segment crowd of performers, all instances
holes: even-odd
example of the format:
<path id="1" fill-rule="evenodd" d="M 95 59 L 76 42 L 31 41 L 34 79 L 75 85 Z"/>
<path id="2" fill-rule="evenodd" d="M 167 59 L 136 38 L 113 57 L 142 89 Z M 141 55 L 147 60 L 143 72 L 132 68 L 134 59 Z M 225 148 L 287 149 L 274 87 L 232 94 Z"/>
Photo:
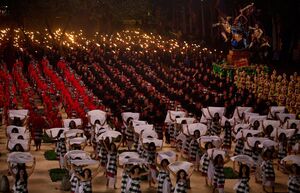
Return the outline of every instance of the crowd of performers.
<path id="1" fill-rule="evenodd" d="M 286 74 L 278 75 L 275 69 L 270 75 L 259 68 L 256 69 L 257 73 L 254 75 L 247 75 L 245 71 L 237 72 L 235 76 L 235 83 L 238 89 L 245 89 L 251 90 L 258 99 L 264 100 L 268 100 L 276 103 L 280 106 L 286 106 L 289 112 L 293 113 L 297 113 L 300 108 L 300 77 L 296 72 L 288 78 Z"/>
<path id="2" fill-rule="evenodd" d="M 275 164 L 281 172 L 289 171 L 288 188 L 290 193 L 299 192 L 300 173 L 299 146 L 300 136 L 299 131 L 300 123 L 297 112 L 271 102 L 268 98 L 261 98 L 249 88 L 234 83 L 230 78 L 220 78 L 211 70 L 211 62 L 218 57 L 216 52 L 183 43 L 183 50 L 164 51 L 178 44 L 174 41 L 155 40 L 144 34 L 123 32 L 114 37 L 102 38 L 101 45 L 97 43 L 75 48 L 67 48 L 67 56 L 51 63 L 58 55 L 55 49 L 47 51 L 47 56 L 39 59 L 27 52 L 22 52 L 10 73 L 5 64 L 1 63 L 1 102 L 7 126 L 7 149 L 11 152 L 8 156 L 10 174 L 15 177 L 14 192 L 27 192 L 28 179 L 34 170 L 35 160 L 30 151 L 31 137 L 35 140 L 36 150 L 40 149 L 43 131 L 56 142 L 55 149 L 60 167 L 69 170 L 70 191 L 75 193 L 92 192 L 92 179 L 100 172 L 105 172 L 108 188 L 116 188 L 117 168 L 123 167 L 121 186 L 121 192 L 127 193 L 142 192 L 140 184 L 142 176 L 147 176 L 150 187 L 155 186 L 157 192 L 170 193 L 185 193 L 190 186 L 191 175 L 196 172 L 201 172 L 212 192 L 224 192 L 225 179 L 224 166 L 230 160 L 234 162 L 234 169 L 239 171 L 239 181 L 234 188 L 236 192 L 250 192 L 249 180 L 252 176 L 266 190 L 274 192 L 276 179 Z M 27 54 L 31 61 L 27 64 L 23 64 L 22 57 Z M 43 111 L 37 105 L 36 96 L 42 101 Z M 92 153 L 83 150 L 89 145 L 93 147 Z M 135 46 L 148 45 L 146 49 L 135 48 Z M 92 165 L 99 165 L 94 171 L 90 170 Z M 133 43 L 130 49 L 127 45 L 128 41 Z M 144 40 L 149 40 L 147 44 L 141 44 Z M 62 114 L 66 114 L 67 118 L 62 119 Z M 129 150 L 122 153 L 120 148 Z M 162 147 L 172 146 L 167 150 Z"/>

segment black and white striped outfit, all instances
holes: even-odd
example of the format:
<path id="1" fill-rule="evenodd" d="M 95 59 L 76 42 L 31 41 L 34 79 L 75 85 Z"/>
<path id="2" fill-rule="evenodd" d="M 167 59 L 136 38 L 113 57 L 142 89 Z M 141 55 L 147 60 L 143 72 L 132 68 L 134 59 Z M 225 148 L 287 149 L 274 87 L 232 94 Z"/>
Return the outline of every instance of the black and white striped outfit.
<path id="1" fill-rule="evenodd" d="M 225 127 L 224 130 L 224 136 L 223 145 L 227 147 L 231 147 L 232 139 L 231 141 L 232 136 L 231 129 L 230 127 Z"/>
<path id="2" fill-rule="evenodd" d="M 215 166 L 214 176 L 213 178 L 214 186 L 217 188 L 224 188 L 225 180 L 224 167 L 222 166 Z"/>
<path id="3" fill-rule="evenodd" d="M 183 143 L 183 154 L 187 156 L 188 156 L 189 152 L 190 145 L 191 139 L 189 136 Z"/>
<path id="4" fill-rule="evenodd" d="M 131 126 L 127 127 L 125 131 L 126 139 L 127 142 L 133 142 L 134 140 L 134 133 L 133 128 L 131 128 L 129 127 Z"/>
<path id="5" fill-rule="evenodd" d="M 248 144 L 245 144 L 243 150 L 243 154 L 248 156 L 251 157 L 252 157 L 252 148 L 247 145 Z"/>
<path id="6" fill-rule="evenodd" d="M 130 185 L 129 190 L 130 193 L 141 193 L 140 186 L 140 179 L 138 178 L 132 178 L 131 181 Z"/>
<path id="7" fill-rule="evenodd" d="M 244 141 L 242 139 L 238 139 L 236 144 L 235 149 L 234 155 L 240 155 L 243 151 L 244 145 Z"/>
<path id="8" fill-rule="evenodd" d="M 107 171 L 106 169 L 107 173 L 107 175 L 110 175 L 110 177 L 116 177 L 117 171 L 117 156 L 118 158 L 117 152 L 110 152 L 108 155 Z"/>
<path id="9" fill-rule="evenodd" d="M 129 168 L 127 168 L 123 170 L 121 182 L 121 193 L 126 193 L 127 189 L 125 188 L 127 188 L 127 184 L 129 179 L 129 174 L 128 176 L 129 170 Z"/>
<path id="10" fill-rule="evenodd" d="M 170 193 L 172 188 L 171 180 L 169 174 L 170 173 L 164 170 L 160 170 L 158 174 L 158 175 L 157 179 L 158 183 L 157 193 Z"/>
<path id="11" fill-rule="evenodd" d="M 175 186 L 174 193 L 186 193 L 187 192 L 187 188 L 186 183 L 187 185 L 186 181 L 181 180 L 177 182 Z"/>
<path id="12" fill-rule="evenodd" d="M 281 142 L 279 142 L 278 151 L 278 159 L 280 160 L 287 156 L 287 147 Z"/>
<path id="13" fill-rule="evenodd" d="M 74 173 L 79 173 L 79 176 L 82 172 L 82 168 L 80 167 L 76 167 L 73 172 L 71 176 L 70 182 L 71 184 L 71 192 L 75 192 L 77 191 L 79 187 L 79 183 L 80 179 L 74 175 L 76 174 Z"/>
<path id="14" fill-rule="evenodd" d="M 175 136 L 174 138 L 175 132 L 175 125 L 174 124 L 170 124 L 168 127 L 168 129 L 170 137 L 170 142 L 176 143 L 175 142 Z"/>
<path id="15" fill-rule="evenodd" d="M 189 145 L 190 149 L 189 147 L 189 151 L 190 161 L 194 161 L 193 162 L 198 160 L 199 162 L 200 160 L 200 149 L 198 141 L 196 139 L 192 139 Z"/>
<path id="16" fill-rule="evenodd" d="M 201 159 L 203 159 L 201 170 L 201 171 L 203 175 L 207 175 L 209 165 L 210 159 L 207 153 L 204 153 Z"/>
<path id="17" fill-rule="evenodd" d="M 156 125 L 155 127 L 155 131 L 156 131 L 158 135 L 158 139 L 163 139 L 163 129 L 161 125 Z"/>
<path id="18" fill-rule="evenodd" d="M 157 151 L 146 151 L 147 162 L 151 165 L 155 164 L 156 152 Z"/>
<path id="19" fill-rule="evenodd" d="M 238 186 L 237 185 L 236 193 L 249 193 L 250 188 L 249 187 L 249 178 L 247 177 L 242 177 L 240 180 L 240 182 Z"/>
<path id="20" fill-rule="evenodd" d="M 106 149 L 105 148 L 102 144 L 98 144 L 99 146 L 99 150 L 100 162 L 101 166 L 105 166 L 107 163 L 108 159 L 107 154 L 108 154 Z"/>
<path id="21" fill-rule="evenodd" d="M 263 161 L 261 168 L 262 170 L 262 176 L 263 184 L 269 181 L 272 182 L 276 181 L 275 180 L 275 174 L 273 164 L 271 160 L 266 160 L 268 161 Z"/>
<path id="22" fill-rule="evenodd" d="M 59 139 L 57 142 L 56 153 L 59 158 L 59 156 L 63 156 L 65 155 L 67 151 L 65 141 L 64 139 Z"/>
<path id="23" fill-rule="evenodd" d="M 15 183 L 15 184 L 13 188 L 13 192 L 16 193 L 28 193 L 27 184 L 27 182 L 19 180 Z"/>
<path id="24" fill-rule="evenodd" d="M 83 193 L 92 193 L 92 184 L 91 180 L 86 180 L 88 181 L 80 181 L 80 183 L 79 183 L 82 188 Z"/>
<path id="25" fill-rule="evenodd" d="M 213 122 L 211 126 L 211 127 L 210 131 L 212 136 L 213 135 L 219 136 L 221 132 L 221 128 L 219 123 L 217 123 Z"/>
<path id="26" fill-rule="evenodd" d="M 300 191 L 300 176 L 289 176 L 288 185 L 288 193 L 299 193 Z"/>

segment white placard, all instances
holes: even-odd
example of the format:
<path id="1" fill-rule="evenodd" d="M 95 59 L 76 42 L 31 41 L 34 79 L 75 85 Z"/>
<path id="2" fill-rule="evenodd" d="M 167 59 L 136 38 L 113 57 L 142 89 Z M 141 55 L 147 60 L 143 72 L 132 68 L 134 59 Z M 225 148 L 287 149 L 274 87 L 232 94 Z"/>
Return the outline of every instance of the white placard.
<path id="1" fill-rule="evenodd" d="M 176 118 L 176 123 L 181 124 L 183 120 L 184 121 L 185 120 L 187 124 L 190 124 L 195 122 L 195 118 L 193 117 L 183 117 L 179 118 Z"/>
<path id="2" fill-rule="evenodd" d="M 279 113 L 284 113 L 286 109 L 286 107 L 284 106 L 271 106 L 269 110 L 268 117 L 268 118 L 272 119 L 276 119 L 276 114 Z"/>
<path id="3" fill-rule="evenodd" d="M 82 134 L 85 132 L 83 130 L 79 129 L 70 129 L 66 131 L 65 130 L 65 134 L 64 132 L 66 138 L 75 137 L 78 135 L 76 134 Z"/>
<path id="4" fill-rule="evenodd" d="M 11 118 L 17 117 L 21 119 L 24 119 L 27 115 L 28 117 L 28 112 L 30 112 L 26 109 L 22 109 L 18 110 L 12 109 L 13 110 L 8 110 L 8 116 Z"/>
<path id="5" fill-rule="evenodd" d="M 175 152 L 171 150 L 167 151 L 161 151 L 157 153 L 157 159 L 158 163 L 156 164 L 160 164 L 162 160 L 166 159 L 170 162 L 168 163 L 172 163 L 176 161 L 177 157 L 176 152 Z"/>
<path id="6" fill-rule="evenodd" d="M 121 115 L 123 119 L 124 123 L 125 122 L 129 119 L 127 118 L 131 118 L 130 117 L 134 120 L 139 120 L 140 114 L 141 113 L 128 112 L 125 112 L 121 113 Z"/>
<path id="7" fill-rule="evenodd" d="M 158 138 L 158 135 L 156 131 L 154 130 L 143 130 L 142 134 L 141 132 L 141 137 L 144 138 Z"/>
<path id="8" fill-rule="evenodd" d="M 18 144 L 19 144 L 23 147 L 24 151 L 29 151 L 29 140 L 15 139 L 10 139 L 8 143 L 8 148 L 9 150 L 13 150 L 13 149 L 17 143 Z"/>
<path id="9" fill-rule="evenodd" d="M 31 153 L 27 152 L 11 152 L 13 153 L 9 153 L 8 156 L 7 161 L 11 163 L 26 163 L 24 164 L 28 163 L 33 162 L 34 159 Z"/>
<path id="10" fill-rule="evenodd" d="M 201 136 L 205 135 L 207 131 L 207 125 L 200 123 L 194 123 L 190 124 L 187 124 L 183 126 L 183 133 L 186 135 L 194 135 L 194 133 L 197 129 L 199 131 Z"/>
<path id="11" fill-rule="evenodd" d="M 105 140 L 105 138 L 109 138 L 109 139 L 111 142 L 113 138 L 116 138 L 123 135 L 120 133 L 121 132 L 111 130 L 107 130 L 107 131 L 101 134 L 97 139 L 98 141 L 103 140 Z"/>
<path id="12" fill-rule="evenodd" d="M 136 133 L 141 134 L 142 131 L 145 131 L 143 132 L 150 130 L 150 131 L 154 129 L 154 125 L 150 124 L 144 125 L 146 124 L 142 125 L 139 125 L 134 127 L 135 134 Z"/>
<path id="13" fill-rule="evenodd" d="M 10 125 L 6 127 L 6 131 L 9 136 L 11 134 L 13 129 L 16 128 L 16 130 L 17 130 L 19 134 L 23 134 L 28 131 L 26 129 L 25 127 L 20 127 L 12 125 Z"/>
<path id="14" fill-rule="evenodd" d="M 60 130 L 63 130 L 63 133 L 64 133 L 70 129 L 68 128 L 50 128 L 52 129 L 47 129 L 46 132 L 46 134 L 50 137 L 54 138 L 57 137 L 58 134 Z M 62 133 L 61 137 L 65 137 L 64 136 Z M 51 134 L 52 132 L 52 136 Z"/>
<path id="15" fill-rule="evenodd" d="M 76 127 L 82 125 L 82 120 L 79 118 L 75 119 L 64 119 L 63 122 L 65 128 L 69 128 L 69 125 L 71 121 L 74 121 L 76 125 Z"/>
<path id="16" fill-rule="evenodd" d="M 121 165 L 121 167 L 124 163 L 129 162 L 127 161 L 131 158 L 135 158 L 137 159 L 139 158 L 139 154 L 136 152 L 124 152 L 120 154 L 119 157 L 119 165 Z"/>
<path id="17" fill-rule="evenodd" d="M 98 120 L 99 120 L 101 125 L 105 123 L 106 119 L 106 112 L 101 110 L 91 110 L 93 111 L 89 111 L 88 110 L 87 115 L 90 116 L 90 120 L 92 124 L 95 124 L 95 121 Z"/>
<path id="18" fill-rule="evenodd" d="M 142 140 L 144 144 L 148 143 L 148 144 L 152 142 L 154 143 L 156 147 L 160 147 L 160 149 L 163 145 L 163 140 L 162 140 L 155 138 L 143 138 Z"/>
<path id="19" fill-rule="evenodd" d="M 225 158 L 225 151 L 224 151 L 220 149 L 212 148 L 213 149 L 208 149 L 207 152 L 208 156 L 213 158 L 214 160 L 217 155 L 222 155 L 223 159 Z"/>
<path id="20" fill-rule="evenodd" d="M 176 121 L 176 117 L 178 118 L 182 118 L 186 116 L 186 112 L 182 111 L 174 111 L 168 110 L 165 120 L 165 123 L 174 123 L 172 122 Z"/>
<path id="21" fill-rule="evenodd" d="M 253 109 L 252 107 L 243 107 L 239 106 L 237 107 L 236 107 L 234 112 L 233 114 L 233 118 L 240 119 L 240 116 L 242 116 L 242 114 L 247 112 L 250 113 L 254 110 Z"/>
<path id="22" fill-rule="evenodd" d="M 175 162 L 174 162 L 168 165 L 170 166 L 168 166 L 169 168 L 173 173 L 177 174 L 178 171 L 182 169 L 186 171 L 188 175 L 189 174 L 194 171 L 192 169 L 193 164 L 189 162 L 185 161 L 177 161 Z"/>
<path id="23" fill-rule="evenodd" d="M 239 139 L 243 137 L 246 137 L 249 133 L 253 136 L 258 134 L 262 132 L 258 130 L 242 129 L 244 130 L 240 130 L 235 137 L 235 139 Z"/>
<path id="24" fill-rule="evenodd" d="M 255 162 L 252 157 L 251 157 L 247 155 L 236 155 L 238 156 L 234 156 L 230 158 L 233 162 L 234 161 L 247 164 L 247 165 L 251 166 L 255 165 Z"/>
<path id="25" fill-rule="evenodd" d="M 279 120 L 264 120 L 263 119 L 262 124 L 265 128 L 269 125 L 273 126 L 273 128 L 281 127 L 280 126 L 281 124 Z"/>

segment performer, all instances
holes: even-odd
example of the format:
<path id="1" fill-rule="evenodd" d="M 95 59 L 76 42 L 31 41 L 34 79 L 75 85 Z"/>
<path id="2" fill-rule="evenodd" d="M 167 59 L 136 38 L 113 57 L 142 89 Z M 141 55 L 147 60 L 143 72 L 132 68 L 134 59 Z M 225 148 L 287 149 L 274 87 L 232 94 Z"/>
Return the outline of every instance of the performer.
<path id="1" fill-rule="evenodd" d="M 104 146 L 106 150 L 108 153 L 108 160 L 106 168 L 107 182 L 106 186 L 111 187 L 113 186 L 115 190 L 116 189 L 116 185 L 117 171 L 117 164 L 118 154 L 118 150 L 121 144 L 120 142 L 117 147 L 116 144 L 112 142 L 110 145 L 110 148 L 107 147 L 106 143 L 104 143 Z M 122 136 L 121 138 L 123 138 Z"/>
<path id="2" fill-rule="evenodd" d="M 240 179 L 238 184 L 237 184 L 236 188 L 233 189 L 236 189 L 236 193 L 249 193 L 249 188 L 250 190 L 249 186 L 250 174 L 250 170 L 249 166 L 243 164 L 241 165 L 240 166 L 239 175 L 239 179 Z"/>
<path id="3" fill-rule="evenodd" d="M 93 176 L 91 170 L 87 168 L 83 170 L 82 174 L 76 172 L 75 175 L 80 181 L 79 184 L 79 189 L 78 193 L 92 193 L 92 181 L 98 174 L 100 171 L 101 167 L 99 164 L 99 166 L 93 174 Z"/>
<path id="4" fill-rule="evenodd" d="M 13 187 L 13 189 L 12 187 L 14 193 L 28 193 L 28 179 L 32 174 L 34 170 L 36 162 L 35 158 L 34 158 L 32 167 L 30 167 L 30 169 L 27 173 L 25 164 L 19 164 L 17 165 L 17 169 L 16 173 L 14 172 L 12 166 L 11 168 L 11 164 L 7 164 L 9 165 L 9 170 L 15 180 Z"/>
<path id="5" fill-rule="evenodd" d="M 167 159 L 163 159 L 160 164 L 160 169 L 157 178 L 158 185 L 157 189 L 157 193 L 171 193 L 172 191 L 172 185 L 169 173 L 168 164 L 169 166 L 169 161 Z"/>

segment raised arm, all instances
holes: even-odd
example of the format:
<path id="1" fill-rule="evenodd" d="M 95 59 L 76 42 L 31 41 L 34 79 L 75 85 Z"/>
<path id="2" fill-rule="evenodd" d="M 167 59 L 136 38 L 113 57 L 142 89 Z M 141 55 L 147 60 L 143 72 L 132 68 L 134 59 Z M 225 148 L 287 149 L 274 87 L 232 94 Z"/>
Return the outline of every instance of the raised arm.
<path id="1" fill-rule="evenodd" d="M 99 163 L 99 165 L 95 171 L 94 171 L 92 176 L 90 177 L 93 179 L 100 173 L 101 169 L 101 165 Z"/>
<path id="2" fill-rule="evenodd" d="M 29 172 L 28 173 L 28 177 L 30 177 L 32 175 L 35 168 L 36 163 L 36 159 L 34 156 L 33 163 L 33 164 Z"/>
<path id="3" fill-rule="evenodd" d="M 170 169 L 169 165 L 167 168 L 173 176 L 176 176 L 176 173 Z"/>
<path id="4" fill-rule="evenodd" d="M 8 161 L 7 164 L 8 162 L 8 167 L 9 171 L 13 177 L 14 178 L 16 178 L 16 174 L 13 172 L 11 163 Z"/>
<path id="5" fill-rule="evenodd" d="M 106 143 L 104 139 L 103 140 L 104 147 L 107 152 L 109 152 L 109 148 L 108 148 Z"/>
<path id="6" fill-rule="evenodd" d="M 116 147 L 117 151 L 120 147 L 122 143 L 123 139 L 123 135 L 121 135 L 120 143 L 118 143 L 118 146 Z"/>

